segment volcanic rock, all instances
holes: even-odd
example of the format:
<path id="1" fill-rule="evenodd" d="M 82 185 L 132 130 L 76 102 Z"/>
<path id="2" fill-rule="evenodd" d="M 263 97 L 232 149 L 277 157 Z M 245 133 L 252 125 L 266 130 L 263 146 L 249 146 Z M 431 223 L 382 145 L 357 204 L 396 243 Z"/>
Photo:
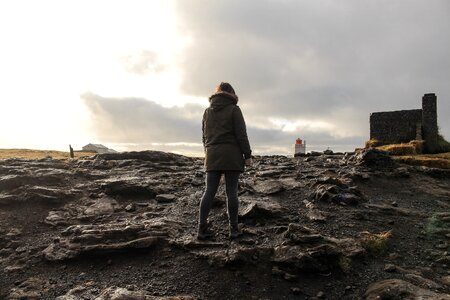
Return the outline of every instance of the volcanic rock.
<path id="1" fill-rule="evenodd" d="M 179 230 L 179 223 L 165 218 L 146 220 L 139 222 L 115 222 L 98 225 L 74 225 L 67 228 L 62 232 L 62 236 L 49 245 L 43 252 L 45 258 L 50 261 L 57 261 L 74 258 L 82 254 L 123 251 L 129 249 L 136 249 L 149 248 L 161 242 L 166 241 Z"/>
<path id="2" fill-rule="evenodd" d="M 278 193 L 284 190 L 285 189 L 281 181 L 275 180 L 268 180 L 266 181 L 261 181 L 254 185 L 253 188 L 257 193 L 265 195 L 269 195 Z"/>
<path id="3" fill-rule="evenodd" d="M 353 160 L 359 165 L 363 165 L 371 167 L 381 167 L 379 168 L 388 167 L 394 167 L 395 163 L 388 153 L 384 151 L 373 148 L 363 149 L 355 153 L 353 157 L 349 158 Z"/>
<path id="4" fill-rule="evenodd" d="M 118 181 L 111 181 L 106 183 L 102 185 L 102 187 L 107 195 L 114 196 L 121 196 L 154 199 L 157 193 L 150 187 L 133 182 L 132 180 L 130 181 L 116 180 Z"/>
<path id="5" fill-rule="evenodd" d="M 175 195 L 169 194 L 160 194 L 155 197 L 156 201 L 160 203 L 167 203 L 175 201 L 176 197 Z"/>
<path id="6" fill-rule="evenodd" d="M 68 291 L 65 295 L 57 297 L 56 300 L 81 300 L 86 299 L 109 300 L 176 300 L 194 300 L 195 298 L 188 296 L 154 296 L 150 293 L 146 291 L 142 290 L 130 290 L 126 288 L 121 288 L 112 286 L 102 290 L 101 291 L 97 288 L 88 283 L 87 284 L 78 286 Z"/>
<path id="7" fill-rule="evenodd" d="M 446 300 L 450 299 L 450 294 L 442 294 L 426 289 L 420 288 L 412 284 L 402 280 L 398 279 L 388 279 L 370 285 L 367 290 L 365 294 L 365 299 L 369 300 L 388 299 L 425 299 Z"/>
<path id="8" fill-rule="evenodd" d="M 310 156 L 306 159 L 281 156 L 256 156 L 252 167 L 242 174 L 239 184 L 239 227 L 243 235 L 230 241 L 225 185 L 221 183 L 207 220 L 215 236 L 209 241 L 197 241 L 199 202 L 204 192 L 204 160 L 159 152 L 140 152 L 109 154 L 77 160 L 30 160 L 18 159 L 0 160 L 0 298 L 77 299 L 154 299 L 187 294 L 200 299 L 291 299 L 296 292 L 315 300 L 320 290 L 327 299 L 363 299 L 369 285 L 400 275 L 403 284 L 375 288 L 368 296 L 393 297 L 425 295 L 435 300 L 450 293 L 448 281 L 450 222 L 448 172 L 426 168 L 391 164 L 381 155 L 356 153 Z M 385 254 L 376 255 L 372 247 L 382 247 Z M 233 288 L 229 288 L 222 282 L 229 282 Z M 301 290 L 291 291 L 292 286 Z"/>
<path id="9" fill-rule="evenodd" d="M 256 220 L 265 220 L 278 217 L 282 212 L 282 208 L 277 202 L 271 201 L 267 198 L 257 201 L 252 201 L 250 202 L 246 201 L 241 204 L 240 209 L 239 216 L 242 221 L 249 219 Z"/>

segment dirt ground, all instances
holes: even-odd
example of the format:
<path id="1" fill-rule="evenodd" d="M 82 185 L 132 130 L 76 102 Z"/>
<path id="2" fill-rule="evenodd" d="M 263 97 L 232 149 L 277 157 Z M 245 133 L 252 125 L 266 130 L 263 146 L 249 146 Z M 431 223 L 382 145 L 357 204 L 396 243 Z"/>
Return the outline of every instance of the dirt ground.
<path id="1" fill-rule="evenodd" d="M 97 299 L 108 288 L 121 288 L 148 297 L 143 299 L 189 296 L 195 299 L 365 299 L 370 285 L 388 279 L 398 279 L 446 299 L 450 290 L 450 172 L 444 170 L 395 164 L 387 166 L 368 166 L 342 155 L 293 158 L 279 156 L 257 157 L 253 166 L 243 174 L 240 183 L 240 227 L 243 235 L 231 242 L 228 238 L 228 227 L 224 192 L 221 186 L 210 214 L 212 228 L 216 234 L 212 241 L 200 242 L 195 239 L 199 202 L 203 189 L 202 160 L 168 154 L 137 153 L 128 155 L 107 156 L 69 161 L 60 161 L 49 158 L 37 160 L 11 159 L 0 160 L 0 299 Z M 375 234 L 390 232 L 390 236 L 384 240 Z M 126 231 L 128 227 L 136 226 L 136 231 Z M 380 244 L 370 244 L 371 239 Z"/>

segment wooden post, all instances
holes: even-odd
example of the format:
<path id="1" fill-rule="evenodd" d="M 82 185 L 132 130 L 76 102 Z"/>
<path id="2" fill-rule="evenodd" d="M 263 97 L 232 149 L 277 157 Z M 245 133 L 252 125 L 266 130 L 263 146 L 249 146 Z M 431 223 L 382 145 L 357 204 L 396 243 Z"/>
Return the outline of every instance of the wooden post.
<path id="1" fill-rule="evenodd" d="M 69 146 L 70 154 L 70 158 L 74 158 L 74 152 L 72 147 L 71 146 L 70 144 Z"/>

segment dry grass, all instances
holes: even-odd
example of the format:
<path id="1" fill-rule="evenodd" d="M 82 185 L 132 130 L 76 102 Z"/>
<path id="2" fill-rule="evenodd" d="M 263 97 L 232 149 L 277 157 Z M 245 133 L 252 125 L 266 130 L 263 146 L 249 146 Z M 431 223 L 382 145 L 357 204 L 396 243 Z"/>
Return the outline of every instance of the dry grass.
<path id="1" fill-rule="evenodd" d="M 414 146 L 410 144 L 392 144 L 390 145 L 380 146 L 376 148 L 387 152 L 391 155 L 412 155 L 417 154 Z"/>
<path id="2" fill-rule="evenodd" d="M 35 159 L 40 159 L 48 157 L 52 157 L 54 159 L 66 159 L 70 158 L 69 152 L 58 151 L 50 150 L 42 150 L 20 149 L 0 149 L 0 159 L 14 158 Z M 74 152 L 75 158 L 80 158 L 95 155 L 97 153 L 91 152 Z"/>
<path id="3" fill-rule="evenodd" d="M 423 149 L 424 141 L 414 140 L 408 143 L 394 144 L 385 145 L 376 147 L 376 148 L 387 152 L 391 155 L 397 156 L 400 155 L 412 155 L 421 154 Z"/>
<path id="4" fill-rule="evenodd" d="M 447 153 L 443 153 L 431 154 L 423 155 L 424 157 L 437 158 L 445 159 L 450 160 L 450 152 L 445 152 Z"/>
<path id="5" fill-rule="evenodd" d="M 369 148 L 382 146 L 384 144 L 380 141 L 375 139 L 371 139 L 371 140 L 366 141 L 365 146 L 365 148 Z"/>
<path id="6" fill-rule="evenodd" d="M 393 158 L 399 162 L 414 165 L 426 166 L 428 167 L 446 169 L 450 169 L 450 152 L 446 153 L 435 154 L 417 155 L 411 155 L 399 156 Z"/>
<path id="7" fill-rule="evenodd" d="M 450 152 L 434 154 L 421 154 L 424 146 L 424 140 L 413 140 L 408 143 L 394 144 L 375 146 L 377 149 L 382 150 L 387 152 L 394 157 L 391 157 L 399 162 L 412 165 L 425 166 L 435 168 L 450 169 Z M 369 145 L 375 145 L 380 142 L 376 140 L 371 140 L 366 143 L 366 147 Z"/>
<path id="8" fill-rule="evenodd" d="M 386 251 L 387 245 L 388 240 L 390 239 L 392 235 L 392 231 L 390 229 L 389 231 L 378 233 L 371 233 L 367 231 L 363 232 L 361 232 L 361 242 L 362 246 L 366 249 L 367 252 L 375 256 L 377 256 L 381 255 Z"/>

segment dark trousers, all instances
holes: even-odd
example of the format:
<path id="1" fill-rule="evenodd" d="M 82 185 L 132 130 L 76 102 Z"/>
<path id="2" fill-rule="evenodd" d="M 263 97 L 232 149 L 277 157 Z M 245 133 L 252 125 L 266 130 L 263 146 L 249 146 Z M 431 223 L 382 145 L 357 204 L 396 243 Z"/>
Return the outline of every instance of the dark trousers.
<path id="1" fill-rule="evenodd" d="M 227 205 L 229 221 L 230 225 L 238 225 L 238 210 L 239 206 L 238 199 L 238 181 L 240 173 L 239 171 L 210 171 L 206 173 L 206 189 L 201 200 L 200 205 L 200 213 L 199 220 L 200 224 L 206 224 L 209 212 L 210 212 L 211 206 L 219 185 L 221 176 L 223 173 L 225 176 L 226 187 L 227 201 Z"/>

